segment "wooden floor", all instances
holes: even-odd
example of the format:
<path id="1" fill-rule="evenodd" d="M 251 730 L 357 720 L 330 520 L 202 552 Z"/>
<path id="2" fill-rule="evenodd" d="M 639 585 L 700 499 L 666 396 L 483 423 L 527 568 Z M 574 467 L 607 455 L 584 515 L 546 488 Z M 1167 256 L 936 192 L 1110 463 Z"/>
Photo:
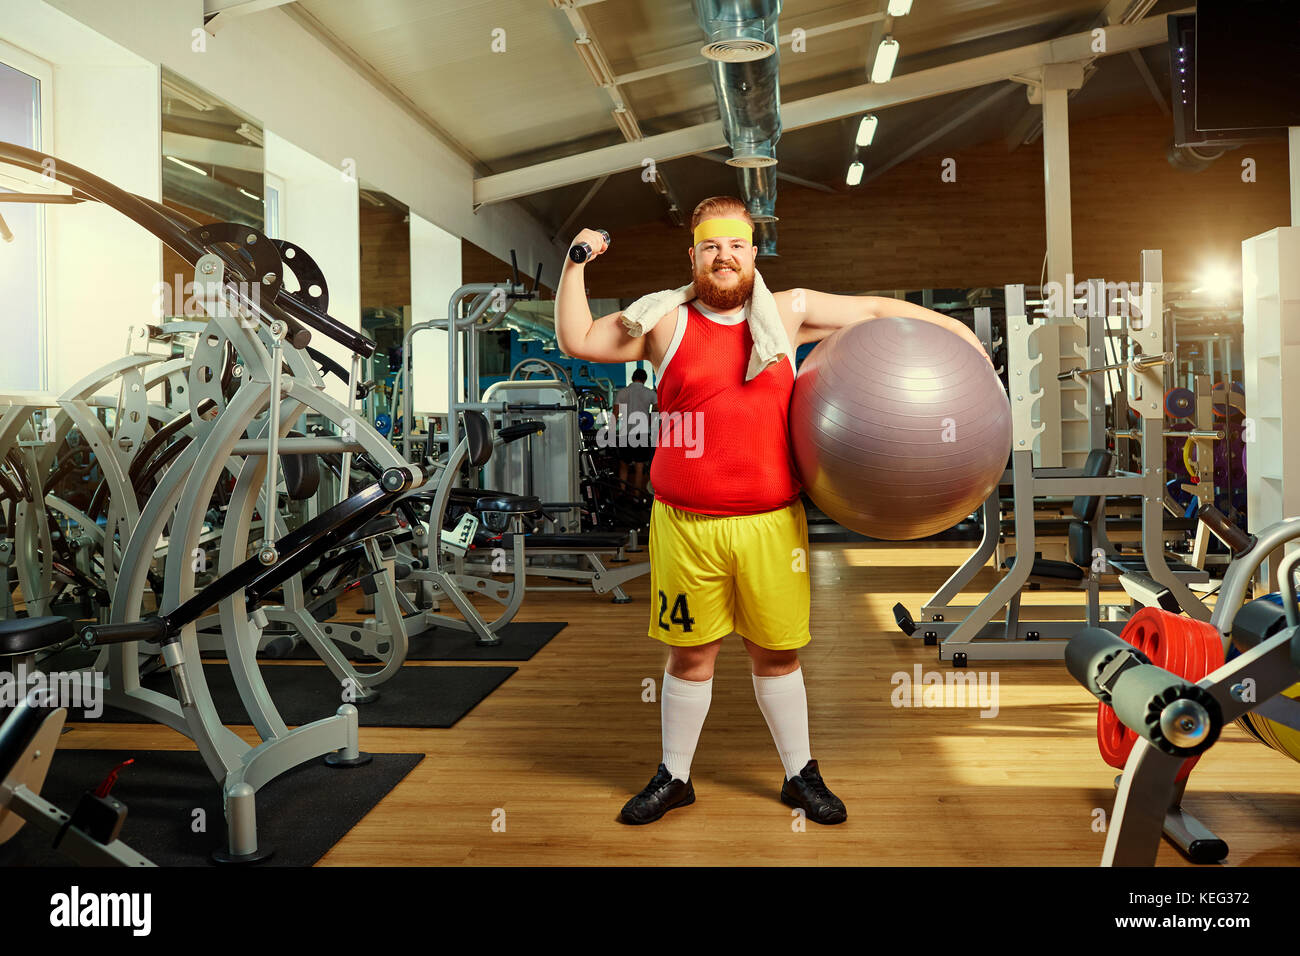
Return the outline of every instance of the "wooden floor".
<path id="1" fill-rule="evenodd" d="M 709 715 L 692 768 L 698 802 L 648 827 L 623 827 L 615 818 L 624 801 L 648 781 L 660 759 L 658 705 L 642 701 L 646 681 L 659 688 L 665 656 L 662 646 L 646 637 L 648 576 L 632 582 L 633 604 L 620 606 L 590 594 L 529 594 L 519 619 L 568 621 L 568 627 L 453 729 L 361 729 L 361 747 L 375 752 L 421 752 L 428 757 L 323 859 L 322 865 L 534 864 L 667 864 L 1096 865 L 1105 835 L 1094 831 L 1095 809 L 1111 810 L 1114 772 L 1097 757 L 1094 700 L 1068 677 L 1060 663 L 989 664 L 986 672 L 998 682 L 997 716 L 981 717 L 978 708 L 896 708 L 892 676 L 915 668 L 948 674 L 937 653 L 895 629 L 890 608 L 898 600 L 915 610 L 969 552 L 969 545 L 817 545 L 812 558 L 814 642 L 801 652 L 809 697 L 813 750 L 828 783 L 846 802 L 850 819 L 839 827 L 793 830 L 791 811 L 777 800 L 783 770 L 754 698 L 746 656 L 737 637 L 729 638 L 720 657 Z M 1300 858 L 1300 766 L 1254 742 L 1232 726 L 1194 772 L 1186 806 L 1230 844 L 1229 865 L 1286 865 Z M 62 746 L 184 748 L 190 742 L 164 727 L 78 725 Z M 1026 595 L 1026 605 L 1082 600 L 1076 593 Z M 973 604 L 995 580 L 988 568 L 971 595 Z M 1178 866 L 1183 858 L 1164 844 L 1158 862 Z"/>

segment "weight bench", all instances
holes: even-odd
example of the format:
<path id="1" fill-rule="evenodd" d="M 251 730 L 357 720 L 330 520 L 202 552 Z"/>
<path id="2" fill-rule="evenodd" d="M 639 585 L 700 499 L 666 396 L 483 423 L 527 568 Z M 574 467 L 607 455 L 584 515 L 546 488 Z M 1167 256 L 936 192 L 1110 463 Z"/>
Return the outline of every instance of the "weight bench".
<path id="1" fill-rule="evenodd" d="M 55 838 L 57 850 L 81 865 L 153 866 L 151 862 L 115 838 L 127 809 L 110 797 L 94 798 L 102 809 L 110 810 L 108 818 L 97 814 L 86 817 L 103 825 L 69 826 L 69 815 L 39 795 L 65 723 L 66 708 L 43 708 L 23 697 L 0 725 L 0 845 L 8 841 L 29 821 Z M 18 669 L 34 668 L 37 655 L 58 650 L 74 638 L 74 622 L 62 616 L 11 619 L 0 623 L 0 669 L 8 670 L 15 662 Z M 120 815 L 111 812 L 120 807 Z"/>
<path id="2" fill-rule="evenodd" d="M 526 574 L 536 577 L 582 581 L 585 585 L 569 586 L 533 586 L 537 591 L 585 591 L 589 588 L 596 594 L 613 593 L 612 603 L 623 604 L 632 600 L 621 587 L 624 583 L 649 572 L 650 562 L 639 562 L 616 569 L 608 569 L 600 555 L 612 555 L 611 563 L 627 562 L 624 552 L 630 541 L 630 532 L 592 532 L 587 533 L 533 533 L 521 535 L 502 534 L 500 546 L 512 547 L 516 538 L 523 538 L 524 559 L 554 557 L 585 557 L 590 569 L 526 564 Z"/>
<path id="3" fill-rule="evenodd" d="M 503 546 L 513 548 L 513 580 L 507 583 L 494 580 L 492 562 L 465 562 L 465 555 L 473 549 L 500 547 L 499 539 L 479 535 L 480 525 L 497 525 L 500 530 L 541 511 L 538 498 L 487 490 L 454 487 L 454 482 L 466 462 L 474 472 L 490 461 L 495 445 L 517 441 L 541 430 L 540 422 L 525 422 L 503 428 L 494 441 L 486 416 L 472 409 L 460 412 L 463 439 L 446 462 L 436 466 L 443 470 L 437 481 L 405 496 L 404 502 L 419 502 L 428 506 L 428 528 L 415 529 L 413 561 L 405 562 L 408 570 L 400 574 L 414 590 L 417 607 L 408 595 L 399 593 L 409 633 L 414 637 L 433 625 L 474 633 L 480 646 L 500 645 L 499 631 L 514 618 L 525 596 L 523 543 L 510 541 Z M 502 606 L 503 610 L 490 622 L 470 604 L 469 594 L 478 594 Z M 449 600 L 462 617 L 439 614 L 434 610 L 442 597 Z"/>
<path id="4" fill-rule="evenodd" d="M 1096 553 L 1093 529 L 1104 495 L 1075 495 L 1066 532 L 1069 562 L 1046 559 L 1035 553 L 1029 577 L 1030 582 L 1055 587 L 1065 584 L 1088 589 L 1087 622 L 1089 627 L 1100 626 L 1100 577 L 1105 574 L 1117 574 L 1126 593 L 1137 603 L 1177 612 L 1181 608 L 1168 589 L 1151 580 L 1144 555 L 1128 553 L 1121 555 L 1106 551 Z M 1112 455 L 1104 449 L 1093 449 L 1084 466 L 1085 477 L 1103 477 L 1109 473 Z M 1187 583 L 1203 583 L 1209 580 L 1208 572 L 1179 561 L 1166 559 L 1167 567 Z M 1021 597 L 1019 591 L 1007 604 L 1007 634 L 1014 634 L 1019 620 Z M 1003 570 L 1011 568 L 1018 557 L 1012 556 L 1002 563 Z M 1097 558 L 1103 559 L 1101 569 L 1096 569 Z M 1106 521 L 1104 528 L 1111 528 L 1111 523 Z"/>

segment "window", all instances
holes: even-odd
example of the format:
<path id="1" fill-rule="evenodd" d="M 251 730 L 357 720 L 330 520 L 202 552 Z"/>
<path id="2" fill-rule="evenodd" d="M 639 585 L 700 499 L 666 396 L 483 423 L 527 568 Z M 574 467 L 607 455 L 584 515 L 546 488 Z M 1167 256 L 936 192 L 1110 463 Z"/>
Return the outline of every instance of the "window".
<path id="1" fill-rule="evenodd" d="M 44 249 L 45 208 L 39 204 L 6 202 L 0 203 L 4 226 L 0 228 L 0 323 L 6 328 L 6 346 L 0 352 L 0 390 L 42 391 L 47 383 L 45 314 Z M 48 148 L 49 104 L 41 93 L 49 88 L 50 67 L 12 48 L 0 43 L 0 140 L 39 150 Z M 10 167 L 0 171 L 0 193 L 37 191 L 19 177 L 27 175 L 28 182 L 38 179 L 37 174 L 22 174 Z"/>
<path id="2" fill-rule="evenodd" d="M 283 225 L 282 197 L 284 193 L 284 181 L 281 177 L 268 173 L 264 173 L 264 190 L 265 194 L 264 211 L 264 233 L 271 238 L 284 238 Z"/>

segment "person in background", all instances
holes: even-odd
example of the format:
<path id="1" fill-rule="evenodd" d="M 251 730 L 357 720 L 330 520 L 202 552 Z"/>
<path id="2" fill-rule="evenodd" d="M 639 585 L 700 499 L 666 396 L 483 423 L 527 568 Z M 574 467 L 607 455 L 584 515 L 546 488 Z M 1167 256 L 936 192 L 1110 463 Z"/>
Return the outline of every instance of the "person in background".
<path id="1" fill-rule="evenodd" d="M 639 492 L 644 492 L 653 455 L 652 412 L 657 408 L 657 392 L 646 385 L 647 373 L 639 368 L 632 374 L 632 383 L 617 391 L 612 412 L 619 445 L 619 479 L 628 484 L 629 470 L 632 475 L 631 485 Z"/>

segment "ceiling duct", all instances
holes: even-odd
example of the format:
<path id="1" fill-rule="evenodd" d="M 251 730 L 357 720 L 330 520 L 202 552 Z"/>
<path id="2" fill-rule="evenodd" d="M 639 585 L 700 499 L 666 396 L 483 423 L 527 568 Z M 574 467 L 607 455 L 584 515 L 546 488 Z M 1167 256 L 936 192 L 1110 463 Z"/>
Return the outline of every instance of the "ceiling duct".
<path id="1" fill-rule="evenodd" d="M 502 324 L 505 328 L 512 329 L 517 333 L 520 341 L 541 341 L 544 348 L 555 348 L 556 336 L 553 315 L 553 302 L 530 302 L 524 301 L 513 304 L 505 316 Z"/>
<path id="2" fill-rule="evenodd" d="M 777 22 L 781 7 L 781 0 L 693 0 L 697 17 L 707 39 L 700 52 L 712 61 L 713 80 L 724 132 L 732 154 L 726 163 L 738 169 L 742 197 L 755 223 L 765 224 L 759 231 L 763 239 L 759 255 L 776 255 L 775 202 L 776 198 L 775 147 L 781 133 L 779 87 L 779 61 Z"/>

